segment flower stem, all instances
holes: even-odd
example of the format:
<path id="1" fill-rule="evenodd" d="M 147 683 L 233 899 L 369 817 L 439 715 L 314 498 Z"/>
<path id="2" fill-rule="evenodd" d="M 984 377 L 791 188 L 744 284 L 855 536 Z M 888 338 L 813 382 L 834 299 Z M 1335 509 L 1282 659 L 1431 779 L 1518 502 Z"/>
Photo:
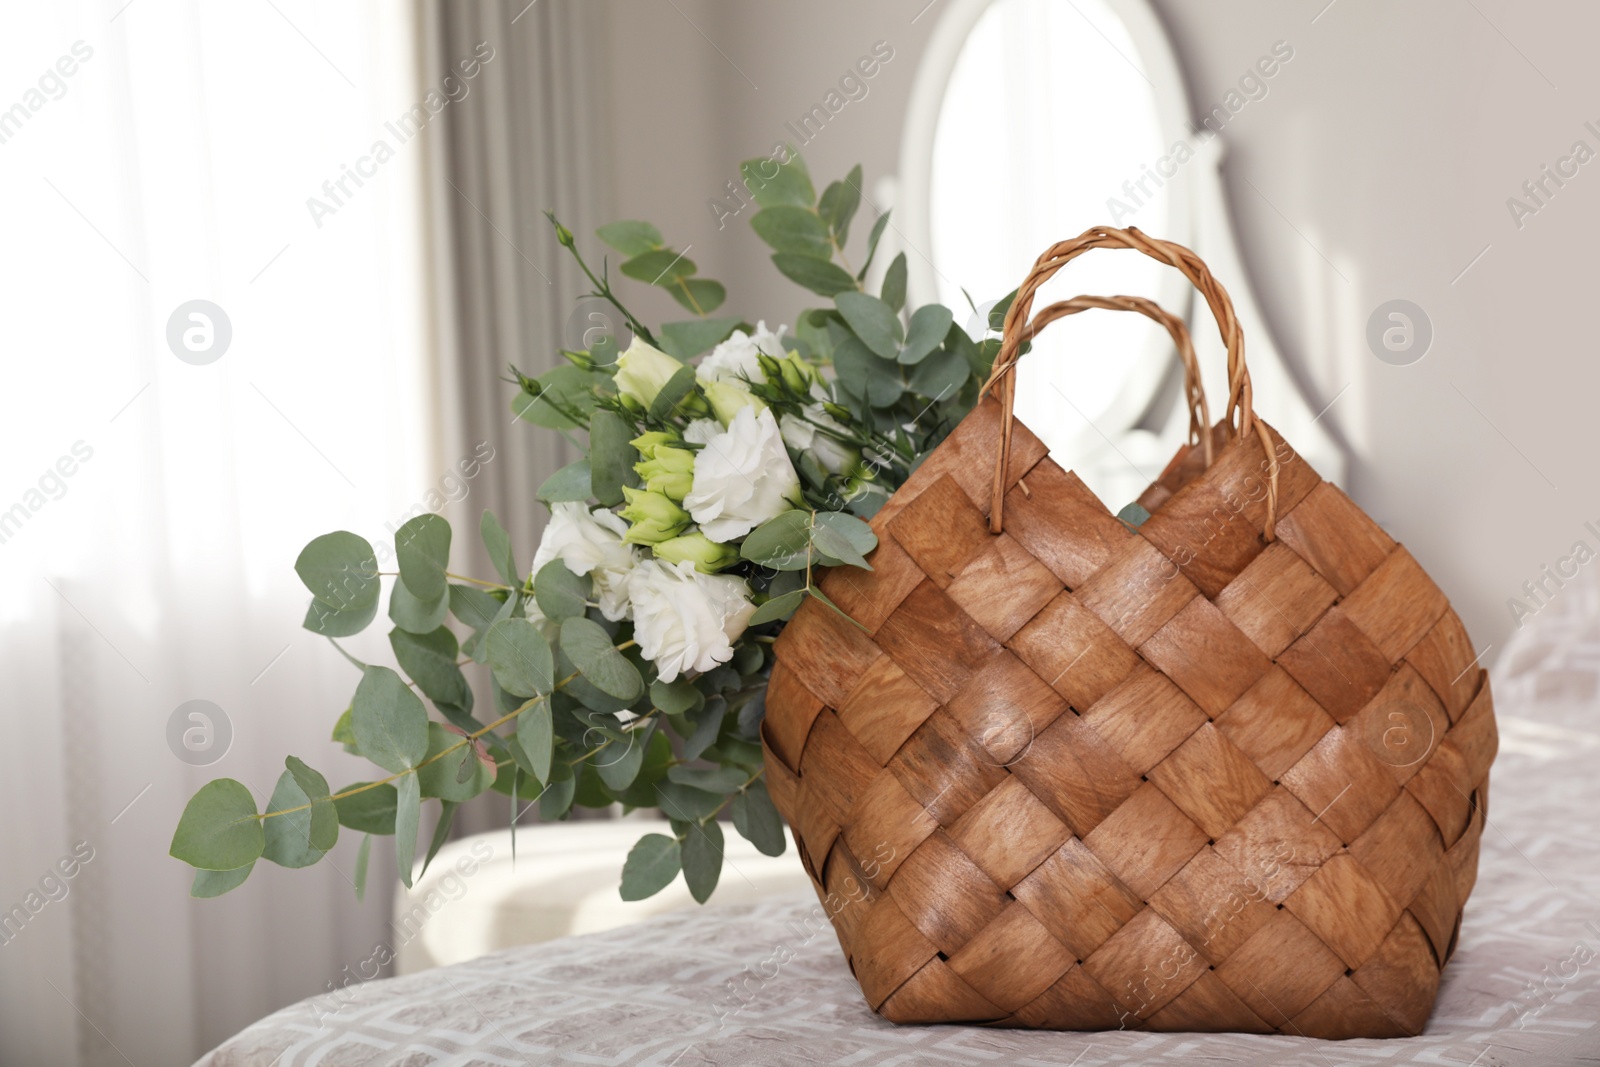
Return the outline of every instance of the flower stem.
<path id="1" fill-rule="evenodd" d="M 607 280 L 596 277 L 579 252 L 571 235 L 559 222 L 553 212 L 546 211 L 546 216 L 556 229 L 559 241 L 572 255 L 581 269 L 595 287 L 594 296 L 604 299 L 613 305 L 627 321 L 635 334 L 653 346 L 657 343 L 652 334 L 620 301 L 612 291 Z M 561 239 L 564 234 L 566 239 Z"/>

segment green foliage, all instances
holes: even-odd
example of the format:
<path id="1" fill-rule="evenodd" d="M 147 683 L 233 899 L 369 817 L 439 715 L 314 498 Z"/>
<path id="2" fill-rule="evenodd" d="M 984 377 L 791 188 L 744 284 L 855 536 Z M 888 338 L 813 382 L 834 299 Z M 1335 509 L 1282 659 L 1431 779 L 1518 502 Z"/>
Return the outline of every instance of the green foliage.
<path id="1" fill-rule="evenodd" d="M 336 843 L 338 832 L 338 819 L 325 778 L 295 757 L 286 758 L 286 769 L 280 777 L 268 805 L 267 813 L 282 813 L 281 817 L 261 820 L 264 834 L 263 857 L 284 867 L 296 868 L 314 865 Z"/>
<path id="2" fill-rule="evenodd" d="M 750 562 L 780 570 L 805 569 L 811 557 L 810 541 L 811 515 L 807 511 L 791 510 L 782 513 L 759 527 L 748 536 L 741 547 L 741 555 Z"/>
<path id="3" fill-rule="evenodd" d="M 542 428 L 562 430 L 584 427 L 598 404 L 598 393 L 608 381 L 605 375 L 576 366 L 560 366 L 537 377 L 519 379 L 520 391 L 512 400 L 512 410 L 520 418 Z"/>
<path id="4" fill-rule="evenodd" d="M 886 211 L 878 216 L 871 230 L 868 238 L 866 259 L 857 277 L 858 281 L 864 279 L 874 259 L 879 242 L 884 231 L 889 224 L 890 212 Z"/>
<path id="5" fill-rule="evenodd" d="M 907 284 L 907 263 L 905 252 L 896 255 L 886 272 L 880 292 L 883 300 L 897 313 L 904 307 Z"/>
<path id="6" fill-rule="evenodd" d="M 765 855 L 782 854 L 787 836 L 764 783 L 760 730 L 775 635 L 800 606 L 843 613 L 817 585 L 825 567 L 869 567 L 878 540 L 866 521 L 971 407 L 998 349 L 998 329 L 1012 296 L 994 307 L 986 336 L 970 338 L 947 307 L 908 303 L 908 266 L 887 214 L 864 199 L 861 167 L 820 188 L 792 150 L 780 160 L 748 160 L 740 170 L 756 208 L 747 217 L 780 273 L 819 298 L 783 339 L 785 353 L 764 352 L 760 380 L 744 380 L 755 403 L 818 437 L 817 447 L 788 451 L 800 484 L 780 514 L 726 545 L 675 546 L 680 558 L 743 580 L 756 609 L 727 663 L 662 680 L 627 619 L 609 619 L 618 590 L 602 564 L 581 577 L 558 558 L 528 574 L 526 551 L 491 512 L 483 512 L 477 527 L 493 580 L 452 577 L 450 524 L 428 512 L 396 530 L 394 570 L 380 573 L 372 545 L 352 532 L 338 531 L 310 541 L 294 564 L 311 597 L 304 626 L 331 639 L 357 634 L 374 622 L 388 580 L 388 649 L 398 670 L 339 651 L 362 673 L 354 695 L 333 726 L 333 741 L 382 770 L 335 793 L 309 765 L 290 756 L 263 813 L 243 784 L 224 778 L 202 787 L 186 808 L 173 836 L 171 854 L 195 868 L 193 896 L 217 896 L 245 882 L 261 857 L 283 867 L 310 866 L 336 845 L 340 825 L 361 836 L 352 879 L 364 893 L 373 836 L 392 836 L 403 881 L 439 853 L 461 804 L 492 790 L 519 816 L 559 821 L 578 807 L 654 808 L 671 820 L 672 834 L 648 834 L 630 853 L 622 873 L 623 898 L 641 900 L 683 876 L 695 900 L 707 900 L 720 880 L 726 821 Z M 557 241 L 571 252 L 597 298 L 611 302 L 633 335 L 673 358 L 647 393 L 618 391 L 616 341 L 553 354 L 535 377 L 513 370 L 512 412 L 523 422 L 561 433 L 584 454 L 545 479 L 531 495 L 545 504 L 599 506 L 629 524 L 629 542 L 646 558 L 661 540 L 634 526 L 650 516 L 617 510 L 647 468 L 653 506 L 677 519 L 687 474 L 663 465 L 709 446 L 682 437 L 691 418 L 729 417 L 726 394 L 713 406 L 692 364 L 751 320 L 714 314 L 727 292 L 646 221 L 617 221 L 595 233 L 615 253 L 591 269 L 574 235 L 552 219 Z M 691 315 L 652 330 L 628 310 L 625 291 L 645 285 L 664 290 Z M 423 803 L 438 803 L 439 818 L 416 864 Z M 881 247 L 895 249 L 874 294 L 864 289 Z M 483 706 L 475 708 L 470 664 L 481 664 Z"/>
<path id="7" fill-rule="evenodd" d="M 536 498 L 545 503 L 588 500 L 592 495 L 591 470 L 589 460 L 585 458 L 560 469 L 543 482 L 536 492 Z"/>
<path id="8" fill-rule="evenodd" d="M 751 625 L 756 626 L 775 621 L 786 621 L 802 605 L 809 591 L 801 588 L 771 598 L 757 608 L 750 620 Z"/>
<path id="9" fill-rule="evenodd" d="M 903 364 L 918 364 L 944 341 L 951 327 L 953 316 L 951 310 L 940 305 L 925 305 L 912 315 L 905 343 L 898 353 L 898 361 Z"/>
<path id="10" fill-rule="evenodd" d="M 377 603 L 380 587 L 375 556 L 369 541 L 343 530 L 315 538 L 302 551 L 295 564 L 296 572 L 317 601 L 334 611 L 354 611 Z"/>
<path id="11" fill-rule="evenodd" d="M 509 535 L 494 514 L 486 508 L 480 519 L 480 535 L 492 564 L 507 584 L 516 585 L 520 579 Z M 588 495 L 586 491 L 584 496 L 577 499 L 584 499 Z M 444 543 L 448 549 L 448 538 Z"/>
<path id="12" fill-rule="evenodd" d="M 526 618 L 508 618 L 495 623 L 489 631 L 486 640 L 488 660 L 496 681 L 505 691 L 519 697 L 528 698 L 551 691 L 554 684 L 554 660 L 551 648 L 537 625 Z"/>
<path id="13" fill-rule="evenodd" d="M 762 209 L 751 220 L 751 226 L 762 239 L 777 252 L 793 253 L 825 260 L 831 258 L 833 251 L 833 239 L 829 226 L 814 208 L 789 205 L 779 205 Z"/>
<path id="14" fill-rule="evenodd" d="M 363 837 L 358 852 L 354 875 L 354 886 L 358 903 L 364 899 L 365 887 L 369 865 L 372 837 L 368 835 Z"/>
<path id="15" fill-rule="evenodd" d="M 517 732 L 510 740 L 509 747 L 517 765 L 542 785 L 549 782 L 554 750 L 553 715 L 549 702 L 541 702 L 522 717 Z"/>
<path id="16" fill-rule="evenodd" d="M 355 534 L 339 531 L 318 537 L 308 544 L 296 560 L 295 569 L 313 598 L 304 623 L 306 629 L 330 637 L 350 636 L 361 631 L 376 616 L 381 586 L 374 552 L 369 542 Z"/>
<path id="17" fill-rule="evenodd" d="M 714 891 L 722 867 L 724 843 L 720 824 L 713 820 L 687 828 L 680 845 L 681 863 L 686 882 L 694 899 L 700 903 L 705 903 Z"/>
<path id="18" fill-rule="evenodd" d="M 638 479 L 633 468 L 639 457 L 629 440 L 636 434 L 620 415 L 610 411 L 596 411 L 589 424 L 589 440 L 592 491 L 595 498 L 602 506 L 613 506 L 623 502 L 622 487 L 637 485 Z"/>
<path id="19" fill-rule="evenodd" d="M 415 776 L 422 796 L 454 802 L 463 802 L 489 789 L 495 779 L 494 771 L 479 756 L 472 744 L 462 744 L 464 738 L 431 721 L 428 725 L 428 741 L 427 758 Z"/>
<path id="20" fill-rule="evenodd" d="M 391 649 L 402 670 L 415 682 L 418 689 L 429 698 L 447 719 L 459 726 L 472 722 L 473 693 L 456 660 L 459 650 L 456 638 L 449 628 L 441 626 L 428 634 L 416 635 L 397 628 L 389 634 Z M 352 731 L 349 742 L 357 745 Z"/>
<path id="21" fill-rule="evenodd" d="M 265 838 L 254 800 L 247 787 L 235 780 L 225 778 L 212 781 L 201 788 L 189 802 L 181 817 L 169 849 L 170 854 L 198 869 L 214 871 L 232 871 L 251 864 L 263 854 Z"/>
<path id="22" fill-rule="evenodd" d="M 659 230 L 648 222 L 638 221 L 619 221 L 598 228 L 597 234 L 604 242 L 625 255 L 638 256 L 662 247 L 664 240 Z"/>
<path id="23" fill-rule="evenodd" d="M 729 336 L 742 323 L 738 317 L 727 318 L 701 319 L 669 323 L 661 327 L 662 350 L 678 359 L 686 361 L 709 350 Z"/>
<path id="24" fill-rule="evenodd" d="M 611 636 L 598 624 L 586 618 L 574 617 L 562 620 L 560 630 L 561 650 L 588 682 L 602 692 L 629 704 L 643 692 L 643 682 L 639 670 L 615 648 Z"/>
<path id="25" fill-rule="evenodd" d="M 772 256 L 773 263 L 786 278 L 818 295 L 829 297 L 857 288 L 857 282 L 847 271 L 826 260 L 791 252 L 781 252 Z"/>
<path id="26" fill-rule="evenodd" d="M 679 873 L 681 861 L 679 840 L 660 834 L 646 834 L 630 851 L 622 872 L 620 894 L 623 900 L 640 900 L 654 895 L 673 881 Z"/>
<path id="27" fill-rule="evenodd" d="M 535 577 L 534 592 L 539 609 L 547 618 L 559 620 L 584 614 L 592 591 L 593 582 L 589 576 L 576 576 L 560 559 L 546 563 Z"/>
<path id="28" fill-rule="evenodd" d="M 405 522 L 394 535 L 401 583 L 420 601 L 429 602 L 444 596 L 447 590 L 446 575 L 451 538 L 451 528 L 446 520 L 436 514 L 426 513 Z"/>
<path id="29" fill-rule="evenodd" d="M 772 803 L 765 784 L 758 781 L 735 797 L 732 804 L 732 818 L 737 831 L 765 854 L 771 856 L 782 855 L 786 844 L 781 818 Z"/>
<path id="30" fill-rule="evenodd" d="M 395 844 L 397 865 L 402 882 L 408 888 L 412 885 L 416 840 L 419 827 L 421 795 L 419 774 L 409 774 L 396 779 L 397 801 L 395 821 Z"/>
<path id="31" fill-rule="evenodd" d="M 209 898 L 222 895 L 243 884 L 254 868 L 254 862 L 231 871 L 212 871 L 201 869 L 195 870 L 190 895 L 195 898 Z"/>
<path id="32" fill-rule="evenodd" d="M 698 268 L 687 256 L 666 246 L 663 236 L 654 226 L 643 222 L 621 222 L 604 226 L 596 231 L 601 240 L 627 257 L 619 267 L 624 276 L 665 289 L 682 305 L 699 316 L 708 315 L 725 301 L 726 289 L 716 281 L 694 277 Z M 609 295 L 609 286 L 602 284 L 600 295 Z"/>
<path id="33" fill-rule="evenodd" d="M 398 802 L 396 787 L 390 784 L 378 784 L 357 782 L 340 791 L 334 799 L 338 819 L 341 825 L 361 833 L 384 836 L 392 835 L 395 831 L 395 819 Z"/>
<path id="34" fill-rule="evenodd" d="M 399 629 L 415 634 L 431 633 L 443 625 L 448 615 L 448 590 L 442 591 L 433 599 L 427 601 L 417 598 L 403 582 L 399 581 L 392 585 L 389 616 Z"/>
<path id="35" fill-rule="evenodd" d="M 682 254 L 664 248 L 643 253 L 622 263 L 620 268 L 626 276 L 654 285 L 663 284 L 670 288 L 680 279 L 692 277 L 697 269 L 695 263 Z"/>
<path id="36" fill-rule="evenodd" d="M 764 208 L 783 206 L 814 208 L 817 198 L 809 173 L 802 158 L 790 148 L 783 162 L 768 158 L 751 159 L 741 164 L 741 175 L 758 205 Z"/>
<path id="37" fill-rule="evenodd" d="M 834 244 L 841 248 L 847 243 L 850 224 L 861 202 L 862 168 L 857 164 L 844 180 L 832 182 L 825 190 L 818 203 L 818 213 L 828 226 Z"/>
<path id="38" fill-rule="evenodd" d="M 411 769 L 425 756 L 427 748 L 427 715 L 423 704 L 396 672 L 386 667 L 372 666 L 365 670 L 352 701 L 352 727 L 358 747 L 363 756 L 387 770 L 398 773 Z"/>

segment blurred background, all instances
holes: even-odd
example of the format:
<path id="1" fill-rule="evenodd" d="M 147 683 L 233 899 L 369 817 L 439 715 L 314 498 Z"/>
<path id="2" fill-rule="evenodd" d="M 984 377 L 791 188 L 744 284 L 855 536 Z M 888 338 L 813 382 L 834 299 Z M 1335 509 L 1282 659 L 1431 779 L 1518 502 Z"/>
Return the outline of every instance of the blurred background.
<path id="1" fill-rule="evenodd" d="M 377 857 L 365 903 L 352 892 L 353 839 L 312 871 L 265 870 L 226 899 L 190 901 L 188 868 L 165 855 L 174 823 L 195 787 L 225 773 L 266 797 L 288 751 L 316 758 L 340 782 L 363 774 L 327 737 L 356 677 L 335 651 L 299 627 L 307 599 L 291 565 L 311 536 L 347 528 L 382 546 L 406 517 L 435 510 L 467 532 L 490 507 L 530 557 L 544 516 L 531 491 L 569 458 L 559 438 L 513 420 L 506 367 L 544 371 L 600 321 L 542 213 L 552 209 L 597 259 L 596 225 L 645 218 L 728 290 L 728 312 L 777 326 L 816 300 L 774 271 L 734 188 L 740 162 L 794 144 L 820 183 L 863 165 L 864 220 L 892 210 L 886 241 L 909 258 L 914 300 L 980 307 L 1011 290 L 1044 246 L 1098 223 L 1132 224 L 1199 249 L 1242 306 L 1261 410 L 1419 559 L 1454 601 L 1485 659 L 1559 591 L 1576 541 L 1600 546 L 1592 432 L 1600 368 L 1587 315 L 1600 187 L 1589 166 L 1600 146 L 1599 76 L 1588 54 L 1600 12 L 1574 2 L 1315 0 L 934 0 L 737 4 L 730 0 L 311 3 L 306 0 L 108 0 L 5 6 L 0 40 L 0 350 L 6 375 L 0 470 L 0 660 L 6 741 L 0 761 L 0 938 L 0 1063 L 184 1063 L 277 1006 L 322 992 L 395 938 L 386 861 Z M 1151 326 L 1083 315 L 1041 344 L 1020 414 L 1116 508 L 1162 466 L 1174 443 L 1172 358 Z M 1137 292 L 1189 309 L 1190 296 L 1152 264 L 1112 256 L 1075 262 L 1050 292 Z M 632 285 L 628 298 L 646 321 L 681 316 L 663 293 Z M 1220 355 L 1204 321 L 1193 322 L 1220 397 Z M 504 824 L 498 804 L 457 820 L 466 833 Z M 485 573 L 468 536 L 458 536 L 458 570 Z"/>

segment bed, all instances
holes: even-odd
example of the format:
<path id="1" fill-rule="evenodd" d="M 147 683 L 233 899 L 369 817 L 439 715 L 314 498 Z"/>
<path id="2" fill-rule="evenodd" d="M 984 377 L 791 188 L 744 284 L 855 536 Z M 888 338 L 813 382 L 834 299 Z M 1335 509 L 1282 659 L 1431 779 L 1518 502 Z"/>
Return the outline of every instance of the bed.
<path id="1" fill-rule="evenodd" d="M 664 914 L 621 928 L 520 947 L 394 979 L 373 981 L 287 1007 L 243 1031 L 203 1058 L 199 1067 L 479 1067 L 537 1064 L 679 1067 L 698 1065 L 1098 1065 L 1194 1063 L 1269 1065 L 1426 1064 L 1477 1067 L 1600 1063 L 1600 724 L 1600 588 L 1569 586 L 1520 631 L 1493 669 L 1502 738 L 1476 888 L 1467 908 L 1458 950 L 1445 971 L 1436 1009 L 1424 1035 L 1404 1040 L 1327 1042 L 1285 1037 L 1118 1032 L 1051 1033 L 954 1026 L 896 1028 L 869 1013 L 813 895 L 790 891 L 758 901 Z"/>

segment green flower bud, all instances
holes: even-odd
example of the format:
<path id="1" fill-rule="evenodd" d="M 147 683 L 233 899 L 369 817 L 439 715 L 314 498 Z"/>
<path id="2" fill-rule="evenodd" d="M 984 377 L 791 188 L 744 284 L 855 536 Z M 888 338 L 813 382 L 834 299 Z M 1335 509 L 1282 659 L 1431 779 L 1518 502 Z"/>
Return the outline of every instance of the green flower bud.
<path id="1" fill-rule="evenodd" d="M 764 375 L 768 381 L 779 381 L 782 377 L 782 360 L 758 351 L 757 361 Z"/>
<path id="2" fill-rule="evenodd" d="M 737 562 L 739 558 L 737 546 L 713 542 L 702 532 L 696 531 L 656 543 L 653 550 L 656 557 L 671 563 L 677 563 L 687 560 L 692 562 L 697 570 L 706 573 L 713 573 Z"/>
<path id="3" fill-rule="evenodd" d="M 692 491 L 694 454 L 686 450 L 672 449 L 660 449 L 655 458 L 634 465 L 648 491 L 661 493 L 679 504 Z"/>
<path id="4" fill-rule="evenodd" d="M 690 524 L 690 515 L 663 493 L 624 487 L 623 492 L 628 505 L 619 511 L 620 516 L 630 522 L 630 527 L 623 540 L 632 544 L 652 545 L 677 536 Z"/>
<path id="5" fill-rule="evenodd" d="M 786 386 L 796 393 L 808 394 L 812 385 L 821 380 L 815 367 L 803 360 L 797 352 L 789 352 L 781 363 L 780 373 Z"/>
<path id="6" fill-rule="evenodd" d="M 692 473 L 678 473 L 651 468 L 647 465 L 640 465 L 636 467 L 649 491 L 657 492 L 679 503 L 692 491 L 693 483 Z"/>
<path id="7" fill-rule="evenodd" d="M 675 446 L 683 443 L 678 435 L 660 431 L 649 431 L 634 439 L 630 442 L 641 455 L 647 459 L 652 458 L 657 448 Z"/>
<path id="8" fill-rule="evenodd" d="M 642 410 L 648 410 L 663 387 L 684 364 L 635 337 L 627 350 L 617 358 L 615 382 L 619 392 L 624 399 L 634 401 Z"/>
<path id="9" fill-rule="evenodd" d="M 730 424 L 734 416 L 744 407 L 755 407 L 758 411 L 766 408 L 767 404 L 740 386 L 726 381 L 703 383 L 704 391 L 714 414 L 724 427 Z"/>
<path id="10" fill-rule="evenodd" d="M 646 432 L 631 442 L 644 459 L 633 467 L 644 482 L 646 490 L 660 493 L 680 503 L 692 488 L 694 452 L 682 447 L 682 439 L 674 434 L 658 431 Z"/>
<path id="11" fill-rule="evenodd" d="M 824 401 L 822 407 L 827 414 L 835 419 L 848 424 L 855 418 L 848 408 L 831 401 Z"/>

